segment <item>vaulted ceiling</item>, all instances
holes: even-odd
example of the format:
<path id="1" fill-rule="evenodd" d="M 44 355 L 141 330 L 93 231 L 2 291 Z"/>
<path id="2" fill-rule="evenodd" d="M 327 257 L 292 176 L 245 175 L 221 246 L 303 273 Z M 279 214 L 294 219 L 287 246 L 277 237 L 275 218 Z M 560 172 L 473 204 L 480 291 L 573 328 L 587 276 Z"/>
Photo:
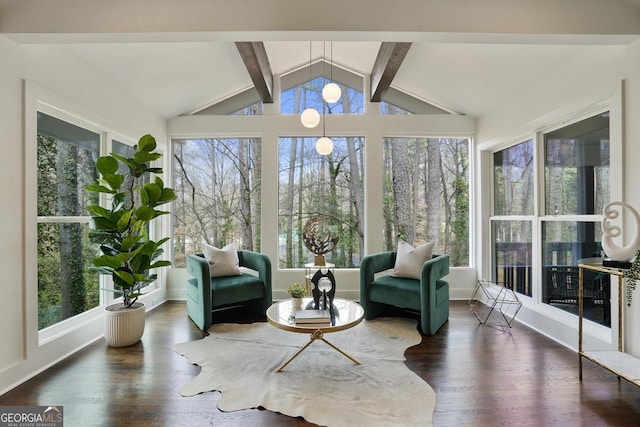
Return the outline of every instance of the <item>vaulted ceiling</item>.
<path id="1" fill-rule="evenodd" d="M 271 73 L 276 76 L 304 66 L 309 63 L 310 47 L 313 61 L 322 58 L 366 76 L 376 72 L 376 59 L 380 51 L 396 43 L 409 49 L 403 52 L 397 73 L 382 83 L 456 113 L 480 117 L 501 103 L 512 93 L 592 45 L 609 46 L 613 49 L 636 40 L 640 34 L 640 0 L 519 0 L 488 0 L 481 2 L 470 0 L 400 0 L 392 2 L 381 0 L 330 0 L 313 4 L 296 0 L 227 2 L 220 0 L 108 0 L 0 0 L 0 32 L 23 45 L 27 55 L 46 46 L 70 55 L 159 115 L 167 119 L 196 110 L 234 95 L 254 85 L 236 42 L 262 42 Z M 380 80 L 373 78 L 374 89 Z"/>

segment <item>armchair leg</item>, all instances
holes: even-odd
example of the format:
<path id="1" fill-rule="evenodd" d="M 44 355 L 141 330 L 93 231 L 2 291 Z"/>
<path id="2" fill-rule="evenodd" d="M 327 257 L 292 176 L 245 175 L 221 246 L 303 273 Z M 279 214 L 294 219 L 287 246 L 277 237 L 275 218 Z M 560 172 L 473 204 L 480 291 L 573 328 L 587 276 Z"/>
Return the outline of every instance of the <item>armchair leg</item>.
<path id="1" fill-rule="evenodd" d="M 364 316 L 365 320 L 371 320 L 377 318 L 385 312 L 385 305 L 379 303 L 368 301 L 365 307 L 365 314 Z"/>

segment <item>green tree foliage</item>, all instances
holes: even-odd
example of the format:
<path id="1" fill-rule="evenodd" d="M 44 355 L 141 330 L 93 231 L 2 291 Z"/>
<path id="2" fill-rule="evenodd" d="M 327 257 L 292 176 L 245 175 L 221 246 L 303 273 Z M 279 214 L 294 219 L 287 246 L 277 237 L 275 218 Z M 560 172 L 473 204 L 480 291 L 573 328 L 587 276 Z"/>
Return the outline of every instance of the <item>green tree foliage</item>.
<path id="1" fill-rule="evenodd" d="M 174 186 L 177 196 L 174 212 L 174 266 L 184 268 L 186 253 L 202 252 L 203 243 L 221 247 L 233 241 L 242 249 L 259 251 L 261 236 L 260 224 L 261 172 L 260 168 L 261 154 L 260 139 L 209 139 L 173 140 L 174 164 Z"/>
<path id="2" fill-rule="evenodd" d="M 76 315 L 99 305 L 99 292 L 96 275 L 89 272 L 84 260 L 93 256 L 93 248 L 88 239 L 87 228 L 81 222 L 61 222 L 38 224 L 38 317 L 39 329 L 45 328 L 65 319 Z M 86 166 L 91 162 L 91 151 L 79 145 L 59 140 L 43 135 L 38 135 L 37 147 L 38 161 L 37 173 L 38 195 L 38 215 L 42 217 L 76 217 L 84 214 L 86 201 L 81 190 L 84 182 L 88 182 L 93 178 L 92 169 Z"/>

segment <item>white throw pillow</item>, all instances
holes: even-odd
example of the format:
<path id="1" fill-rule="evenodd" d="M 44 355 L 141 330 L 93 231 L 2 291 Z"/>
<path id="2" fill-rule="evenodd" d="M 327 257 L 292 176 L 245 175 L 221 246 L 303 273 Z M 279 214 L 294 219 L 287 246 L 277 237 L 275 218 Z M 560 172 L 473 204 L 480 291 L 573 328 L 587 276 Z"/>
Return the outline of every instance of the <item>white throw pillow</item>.
<path id="1" fill-rule="evenodd" d="M 403 241 L 399 241 L 393 276 L 403 278 L 420 279 L 421 271 L 424 262 L 432 258 L 433 247 L 435 243 L 431 242 L 426 243 L 416 248 L 409 244 Z"/>
<path id="2" fill-rule="evenodd" d="M 205 258 L 209 263 L 211 277 L 218 277 L 240 275 L 239 260 L 235 243 L 230 243 L 221 249 L 205 244 L 203 250 Z"/>

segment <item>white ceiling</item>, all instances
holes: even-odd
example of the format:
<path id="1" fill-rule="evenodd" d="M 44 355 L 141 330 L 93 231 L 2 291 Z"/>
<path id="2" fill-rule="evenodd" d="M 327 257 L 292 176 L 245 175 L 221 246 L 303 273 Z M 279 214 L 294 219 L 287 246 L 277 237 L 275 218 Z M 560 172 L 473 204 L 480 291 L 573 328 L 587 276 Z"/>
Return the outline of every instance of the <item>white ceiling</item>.
<path id="1" fill-rule="evenodd" d="M 612 37 L 608 35 L 539 35 L 532 37 L 521 34 L 481 35 L 458 33 L 425 35 L 414 39 L 412 45 L 393 83 L 396 88 L 449 110 L 475 117 L 481 117 L 519 88 L 531 83 L 541 74 L 566 60 L 589 44 L 621 45 L 634 40 L 637 35 Z M 107 41 L 96 40 L 89 35 L 77 34 L 71 39 L 41 35 L 34 40 L 22 35 L 7 34 L 29 49 L 28 44 L 55 44 L 121 90 L 127 92 L 142 104 L 166 119 L 190 112 L 224 99 L 251 86 L 251 81 L 234 44 L 234 40 L 258 40 L 244 38 L 249 33 L 239 33 L 222 37 L 157 37 L 145 42 L 139 34 L 129 37 L 125 34 Z M 312 55 L 314 60 L 324 55 L 336 64 L 365 75 L 371 72 L 380 44 L 388 34 L 371 32 L 351 33 L 342 39 L 335 33 L 327 33 L 327 39 L 334 39 L 333 43 L 313 42 Z M 263 38 L 273 73 L 280 74 L 305 65 L 309 60 L 309 43 L 301 32 L 278 32 L 277 36 Z M 0 0 L 0 15 L 3 8 L 17 9 L 19 0 Z M 622 4 L 640 14 L 637 0 L 617 0 Z M 313 34 L 314 40 L 321 40 L 322 32 Z"/>
<path id="2" fill-rule="evenodd" d="M 252 86 L 251 80 L 233 42 L 193 42 L 155 43 L 121 43 L 61 44 L 60 47 L 156 113 L 167 119 L 196 110 L 224 99 Z M 478 118 L 497 105 L 511 93 L 534 80 L 538 75 L 557 66 L 585 47 L 581 45 L 453 43 L 426 43 L 413 43 L 392 85 L 412 95 L 458 113 Z M 326 59 L 364 75 L 370 74 L 381 42 L 333 42 L 333 58 L 328 43 Z M 309 42 L 279 42 L 264 42 L 273 73 L 280 74 L 305 65 L 309 62 Z M 314 61 L 322 55 L 322 42 L 313 43 L 312 57 Z"/>

